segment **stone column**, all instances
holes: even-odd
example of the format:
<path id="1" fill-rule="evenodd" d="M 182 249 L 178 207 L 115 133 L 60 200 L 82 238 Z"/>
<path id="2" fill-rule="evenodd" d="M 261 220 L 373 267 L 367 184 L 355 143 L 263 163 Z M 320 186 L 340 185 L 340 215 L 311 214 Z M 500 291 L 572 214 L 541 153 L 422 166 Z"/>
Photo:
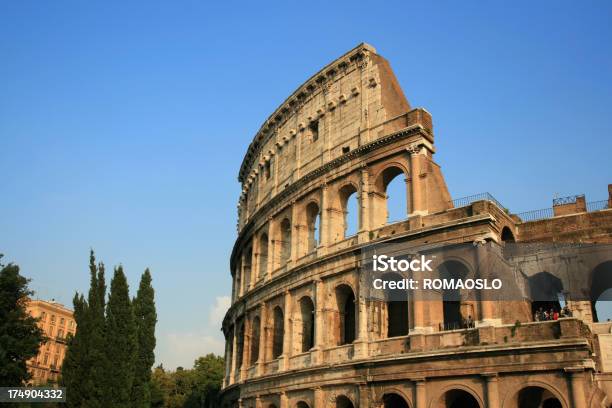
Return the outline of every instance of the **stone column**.
<path id="1" fill-rule="evenodd" d="M 257 396 L 255 399 L 255 408 L 263 408 L 263 406 L 260 396 Z"/>
<path id="2" fill-rule="evenodd" d="M 230 383 L 231 371 L 231 358 L 230 345 L 231 339 L 226 337 L 225 342 L 225 365 L 224 370 L 223 387 L 227 387 Z"/>
<path id="3" fill-rule="evenodd" d="M 487 294 L 489 297 L 493 292 L 483 293 L 486 291 L 480 292 L 486 297 L 480 301 L 481 313 L 481 320 L 475 323 L 478 326 L 501 326 L 502 320 L 496 316 L 496 312 L 495 301 L 487 298 Z M 476 246 L 475 253 L 475 259 L 476 265 L 479 270 L 479 277 L 487 277 L 482 275 L 484 272 L 479 269 L 488 267 L 488 261 L 487 263 L 488 256 L 486 244 L 485 240 L 475 241 Z M 489 272 L 485 270 L 484 273 Z"/>
<path id="4" fill-rule="evenodd" d="M 316 387 L 314 390 L 314 408 L 322 408 L 326 407 L 325 402 L 325 394 L 321 387 Z"/>
<path id="5" fill-rule="evenodd" d="M 416 407 L 414 408 L 426 408 L 427 404 L 426 388 L 426 382 L 424 378 L 420 378 L 414 380 L 416 388 L 416 397 L 415 395 Z"/>
<path id="6" fill-rule="evenodd" d="M 360 243 L 369 241 L 370 221 L 370 196 L 369 192 L 370 188 L 369 183 L 369 173 L 367 168 L 363 167 L 360 172 L 361 176 L 361 184 L 359 192 L 358 191 L 359 197 L 360 210 L 358 219 L 359 219 L 358 240 Z"/>
<path id="7" fill-rule="evenodd" d="M 273 269 L 276 267 L 275 261 L 277 247 L 275 245 L 274 233 L 275 227 L 274 222 L 270 216 L 268 219 L 268 254 L 266 272 L 266 276 L 263 278 L 267 280 L 271 279 Z"/>
<path id="8" fill-rule="evenodd" d="M 497 373 L 482 373 L 486 380 L 486 390 L 487 396 L 486 394 L 487 406 L 489 408 L 499 408 L 500 404 L 499 403 L 498 375 Z"/>
<path id="9" fill-rule="evenodd" d="M 574 408 L 586 408 L 585 392 L 584 387 L 584 376 L 585 372 L 583 367 L 571 367 L 564 370 L 570 375 L 572 406 Z"/>
<path id="10" fill-rule="evenodd" d="M 357 319 L 358 327 L 357 338 L 354 347 L 355 357 L 367 357 L 368 351 L 368 330 L 367 323 L 368 317 L 367 313 L 365 288 L 363 282 L 359 278 L 358 283 L 356 298 L 358 314 Z"/>
<path id="11" fill-rule="evenodd" d="M 264 365 L 266 357 L 267 337 L 267 313 L 266 306 L 265 302 L 262 302 L 260 308 L 260 332 L 259 349 L 259 353 L 257 365 L 257 372 L 259 376 L 264 375 Z"/>
<path id="12" fill-rule="evenodd" d="M 330 240 L 330 217 L 332 209 L 327 207 L 329 207 L 329 194 L 328 187 L 325 183 L 321 187 L 321 206 L 320 231 L 320 238 L 319 247 L 326 247 Z"/>
<path id="13" fill-rule="evenodd" d="M 412 318 L 413 326 L 411 331 L 416 334 L 429 333 L 433 331 L 433 327 L 427 327 L 426 324 L 425 313 L 426 305 L 431 302 L 425 300 L 426 295 L 423 293 L 423 289 L 419 287 L 419 290 L 412 291 L 412 295 L 410 300 L 412 300 Z M 417 271 L 413 271 L 413 278 L 419 282 L 419 285 L 422 285 L 424 276 L 423 272 Z M 417 257 L 417 253 L 412 256 Z"/>
<path id="14" fill-rule="evenodd" d="M 366 407 L 370 407 L 369 395 L 368 391 L 368 387 L 366 383 L 361 383 L 363 384 L 359 384 L 359 408 Z"/>
<path id="15" fill-rule="evenodd" d="M 289 362 L 291 355 L 291 347 L 293 334 L 292 325 L 293 320 L 291 314 L 292 296 L 290 291 L 286 289 L 285 293 L 284 304 L 284 324 L 283 347 L 283 353 L 281 359 L 281 365 L 280 369 L 285 370 L 289 369 Z"/>
<path id="16" fill-rule="evenodd" d="M 233 326 L 232 347 L 230 373 L 230 380 L 229 384 L 234 384 L 236 375 L 237 353 L 237 323 L 235 319 L 233 322 Z"/>
<path id="17" fill-rule="evenodd" d="M 299 221 L 298 206 L 295 201 L 291 201 L 291 240 L 290 257 L 287 263 L 287 271 L 294 266 L 299 256 L 299 235 L 300 230 L 299 225 Z"/>
<path id="18" fill-rule="evenodd" d="M 251 363 L 251 350 L 252 326 L 251 321 L 249 317 L 245 315 L 245 319 L 244 324 L 245 324 L 244 331 L 243 351 L 241 371 L 240 377 L 242 381 L 247 378 L 248 368 Z"/>
<path id="19" fill-rule="evenodd" d="M 312 356 L 315 364 L 320 364 L 322 361 L 322 351 L 325 345 L 324 342 L 324 308 L 325 310 L 324 301 L 325 296 L 323 283 L 320 279 L 314 280 L 315 291 L 314 289 L 315 295 L 315 338 L 313 352 Z"/>
<path id="20" fill-rule="evenodd" d="M 409 191 L 407 191 L 407 197 L 412 197 L 412 205 L 410 210 L 410 215 L 422 215 L 427 213 L 427 212 L 423 205 L 422 192 L 422 185 L 420 176 L 421 170 L 421 159 L 420 159 L 422 147 L 417 145 L 410 145 L 407 149 L 410 154 L 411 179 Z"/>
<path id="21" fill-rule="evenodd" d="M 243 408 L 244 406 L 244 404 L 242 398 L 239 398 L 238 401 L 238 406 L 239 408 Z"/>
<path id="22" fill-rule="evenodd" d="M 285 392 L 281 392 L 280 395 L 280 408 L 290 408 L 289 405 L 289 400 Z"/>

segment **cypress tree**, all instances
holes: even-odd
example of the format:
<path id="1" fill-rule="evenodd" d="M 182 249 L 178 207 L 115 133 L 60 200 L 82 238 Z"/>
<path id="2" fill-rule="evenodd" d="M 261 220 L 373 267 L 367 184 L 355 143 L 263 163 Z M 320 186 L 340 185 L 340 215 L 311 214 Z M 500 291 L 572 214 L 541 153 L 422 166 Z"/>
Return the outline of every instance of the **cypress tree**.
<path id="1" fill-rule="evenodd" d="M 106 375 L 105 330 L 105 321 L 104 308 L 106 287 L 104 273 L 104 266 L 101 262 L 97 267 L 93 249 L 90 253 L 89 265 L 90 275 L 90 286 L 87 301 L 83 295 L 76 294 L 73 300 L 75 321 L 77 325 L 77 330 L 75 336 L 69 340 L 68 348 L 62 369 L 63 384 L 67 389 L 67 401 L 69 406 L 78 407 L 99 408 L 104 406 L 103 402 L 106 392 L 105 381 Z"/>
<path id="2" fill-rule="evenodd" d="M 134 376 L 134 364 L 137 352 L 137 337 L 135 321 L 131 303 L 127 281 L 121 266 L 114 270 L 114 276 L 111 282 L 110 296 L 106 308 L 106 359 L 108 363 L 108 370 L 106 374 L 105 401 L 105 407 L 127 408 L 131 406 L 131 394 Z"/>
<path id="3" fill-rule="evenodd" d="M 147 408 L 151 406 L 151 370 L 155 360 L 154 349 L 156 344 L 155 333 L 155 327 L 157 320 L 154 297 L 154 290 L 151 283 L 152 279 L 149 269 L 146 269 L 141 278 L 137 295 L 133 302 L 138 344 L 135 364 L 134 379 L 132 394 L 132 406 L 135 408 Z"/>
<path id="4" fill-rule="evenodd" d="M 9 264 L 5 266 L 0 265 L 0 386 L 22 386 L 30 377 L 26 365 L 27 360 L 37 355 L 39 347 L 43 340 L 43 334 L 36 324 L 37 320 L 28 314 L 25 307 L 27 298 L 34 293 L 28 289 L 28 279 L 20 275 L 18 265 Z"/>
<path id="5" fill-rule="evenodd" d="M 83 296 L 76 293 L 73 299 L 74 314 L 73 314 L 77 327 L 76 333 L 68 339 L 68 346 L 62 367 L 62 384 L 67 390 L 66 396 L 67 400 L 67 406 L 72 407 L 80 407 L 87 394 L 83 380 L 86 373 L 84 369 L 85 351 L 85 328 L 86 302 Z"/>

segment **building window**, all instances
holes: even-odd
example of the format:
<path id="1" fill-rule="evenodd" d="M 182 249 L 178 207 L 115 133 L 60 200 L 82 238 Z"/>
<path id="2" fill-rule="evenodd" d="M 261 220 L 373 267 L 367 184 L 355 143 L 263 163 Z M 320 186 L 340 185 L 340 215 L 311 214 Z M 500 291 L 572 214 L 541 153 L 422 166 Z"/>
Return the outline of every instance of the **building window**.
<path id="1" fill-rule="evenodd" d="M 317 120 L 313 120 L 315 121 L 311 121 L 308 127 L 311 134 L 311 140 L 312 142 L 316 142 L 318 140 L 319 136 L 319 121 Z"/>
<path id="2" fill-rule="evenodd" d="M 46 312 L 42 312 L 40 316 L 42 322 L 45 322 L 46 320 Z"/>
<path id="3" fill-rule="evenodd" d="M 46 365 L 48 363 L 49 355 L 47 352 L 44 356 L 43 363 L 43 365 Z"/>
<path id="4" fill-rule="evenodd" d="M 59 337 L 57 338 L 63 338 L 64 336 L 64 330 L 60 329 L 58 332 L 57 336 Z"/>
<path id="5" fill-rule="evenodd" d="M 55 324 L 56 317 L 54 316 L 56 315 L 51 315 L 51 324 Z"/>
<path id="6" fill-rule="evenodd" d="M 62 318 L 60 320 L 60 325 L 63 326 L 65 325 L 65 320 L 66 319 Z"/>
<path id="7" fill-rule="evenodd" d="M 72 329 L 74 328 L 74 321 L 71 320 L 69 323 L 69 328 Z"/>

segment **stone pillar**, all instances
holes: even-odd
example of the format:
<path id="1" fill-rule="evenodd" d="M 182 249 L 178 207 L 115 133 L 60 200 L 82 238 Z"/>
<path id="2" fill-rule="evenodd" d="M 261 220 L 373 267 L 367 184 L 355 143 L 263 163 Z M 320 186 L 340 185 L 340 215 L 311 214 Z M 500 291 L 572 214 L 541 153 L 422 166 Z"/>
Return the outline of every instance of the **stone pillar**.
<path id="1" fill-rule="evenodd" d="M 321 387 L 316 387 L 314 390 L 314 408 L 322 408 L 326 407 L 325 402 L 325 394 Z"/>
<path id="2" fill-rule="evenodd" d="M 289 404 L 289 400 L 285 392 L 281 392 L 280 397 L 280 408 L 290 408 Z"/>
<path id="3" fill-rule="evenodd" d="M 267 323 L 267 313 L 266 306 L 265 302 L 262 302 L 260 308 L 260 332 L 259 349 L 259 353 L 257 365 L 257 374 L 260 376 L 264 374 L 264 365 L 266 357 L 267 337 L 267 330 L 268 332 Z"/>
<path id="4" fill-rule="evenodd" d="M 283 353 L 281 359 L 281 370 L 289 370 L 289 363 L 291 355 L 291 347 L 293 334 L 292 325 L 293 320 L 291 314 L 292 296 L 290 291 L 286 289 L 285 293 L 284 304 L 284 324 L 283 347 Z"/>
<path id="5" fill-rule="evenodd" d="M 368 354 L 368 330 L 367 323 L 368 317 L 366 303 L 366 289 L 359 278 L 356 298 L 358 314 L 357 318 L 358 328 L 357 336 L 354 347 L 355 356 L 358 358 L 365 358 Z"/>
<path id="6" fill-rule="evenodd" d="M 237 323 L 235 319 L 233 322 L 233 326 L 232 347 L 230 373 L 230 379 L 229 384 L 234 384 L 236 376 L 237 352 Z"/>
<path id="7" fill-rule="evenodd" d="M 480 321 L 476 321 L 476 327 L 485 326 L 501 326 L 502 322 L 502 319 L 497 317 L 496 306 L 496 301 L 489 298 L 496 291 L 481 291 L 482 299 L 480 303 L 481 312 Z M 476 248 L 475 251 L 475 260 L 478 271 L 479 278 L 485 278 L 487 274 L 491 272 L 480 268 L 488 268 L 489 260 L 488 261 L 487 243 L 483 240 L 475 241 Z"/>
<path id="8" fill-rule="evenodd" d="M 325 323 L 324 318 L 324 309 L 325 311 L 324 301 L 325 295 L 323 282 L 319 279 L 314 281 L 315 291 L 315 317 L 314 321 L 315 327 L 315 338 L 313 352 L 312 356 L 315 364 L 320 364 L 322 361 L 322 351 L 325 345 L 324 342 L 324 327 Z"/>
<path id="9" fill-rule="evenodd" d="M 570 375 L 572 406 L 574 408 L 586 408 L 585 392 L 584 387 L 584 376 L 585 372 L 583 367 L 571 367 L 564 370 Z"/>
<path id="10" fill-rule="evenodd" d="M 328 187 L 325 183 L 321 187 L 321 207 L 320 230 L 320 238 L 319 247 L 325 247 L 329 244 L 330 240 L 331 227 L 330 226 L 330 213 L 333 209 L 329 207 L 329 194 Z"/>
<path id="11" fill-rule="evenodd" d="M 260 396 L 257 396 L 255 399 L 255 408 L 263 408 L 263 406 Z"/>
<path id="12" fill-rule="evenodd" d="M 499 408 L 500 404 L 499 403 L 498 377 L 497 373 L 482 373 L 486 380 L 486 394 L 487 408 Z"/>
<path id="13" fill-rule="evenodd" d="M 431 302 L 425 300 L 425 295 L 422 288 L 412 291 L 412 295 L 410 300 L 412 300 L 412 321 L 413 326 L 410 331 L 416 334 L 429 333 L 433 332 L 433 328 L 426 325 L 426 320 L 425 313 L 427 304 Z M 424 273 L 419 271 L 413 271 L 413 278 L 418 281 L 420 286 L 422 281 L 423 283 Z M 417 257 L 417 253 L 412 256 Z"/>
<path id="14" fill-rule="evenodd" d="M 370 198 L 369 173 L 368 169 L 365 167 L 360 170 L 361 180 L 361 184 L 359 192 L 359 202 L 360 208 L 359 217 L 358 242 L 360 243 L 369 241 L 370 221 Z"/>
<path id="15" fill-rule="evenodd" d="M 410 154 L 410 165 L 411 169 L 410 186 L 407 182 L 407 197 L 412 197 L 412 208 L 409 209 L 410 215 L 423 215 L 427 213 L 425 206 L 423 204 L 423 188 L 420 175 L 421 171 L 421 152 L 424 147 L 418 146 L 411 146 L 407 149 Z"/>
<path id="16" fill-rule="evenodd" d="M 271 279 L 273 269 L 276 267 L 275 261 L 277 247 L 275 245 L 274 233 L 275 227 L 274 222 L 270 216 L 268 219 L 268 248 L 266 274 L 263 278 L 267 280 Z"/>
<path id="17" fill-rule="evenodd" d="M 366 383 L 361 383 L 363 384 L 359 384 L 359 408 L 369 408 L 370 406 L 368 387 Z"/>
<path id="18" fill-rule="evenodd" d="M 245 380 L 247 377 L 248 368 L 251 363 L 251 352 L 252 324 L 250 318 L 245 315 L 244 328 L 243 354 L 242 359 L 241 373 L 240 376 L 241 380 Z"/>
<path id="19" fill-rule="evenodd" d="M 243 408 L 244 406 L 244 404 L 242 398 L 239 398 L 238 401 L 238 406 L 239 408 Z"/>
<path id="20" fill-rule="evenodd" d="M 424 378 L 420 378 L 414 380 L 416 388 L 415 396 L 416 408 L 426 408 L 427 399 L 426 392 L 426 382 Z"/>
<path id="21" fill-rule="evenodd" d="M 223 383 L 223 387 L 227 387 L 230 383 L 231 371 L 231 357 L 230 346 L 231 338 L 226 338 L 225 345 L 225 357 L 224 362 L 225 360 L 224 374 Z"/>
<path id="22" fill-rule="evenodd" d="M 287 263 L 287 271 L 294 266 L 299 256 L 299 250 L 300 228 L 299 221 L 298 206 L 295 201 L 291 201 L 291 240 L 290 257 Z"/>

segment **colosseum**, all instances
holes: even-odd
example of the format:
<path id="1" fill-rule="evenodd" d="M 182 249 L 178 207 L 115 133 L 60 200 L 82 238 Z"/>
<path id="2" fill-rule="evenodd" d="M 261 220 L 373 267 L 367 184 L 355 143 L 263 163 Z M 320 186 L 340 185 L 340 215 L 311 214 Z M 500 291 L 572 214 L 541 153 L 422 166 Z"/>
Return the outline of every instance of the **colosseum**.
<path id="1" fill-rule="evenodd" d="M 608 186 L 604 201 L 587 202 L 583 194 L 554 200 L 550 208 L 515 215 L 487 193 L 452 200 L 440 167 L 435 161 L 434 127 L 428 110 L 411 107 L 387 61 L 368 45 L 362 43 L 317 72 L 284 101 L 263 124 L 249 146 L 238 173 L 242 189 L 238 205 L 238 235 L 231 255 L 232 303 L 224 319 L 226 370 L 221 395 L 221 407 L 280 408 L 364 407 L 459 408 L 612 407 L 612 322 L 598 322 L 596 300 L 611 300 L 612 276 L 612 186 Z M 443 263 L 453 274 L 480 276 L 479 253 L 505 254 L 503 265 L 512 265 L 526 281 L 519 298 L 507 299 L 448 297 L 443 289 L 426 294 L 415 292 L 403 299 L 373 298 L 363 269 L 364 253 L 374 245 L 407 244 L 415 254 L 433 246 L 448 253 Z M 404 196 L 400 196 L 403 220 L 389 218 L 388 185 L 399 180 Z M 538 287 L 554 295 L 543 299 L 529 291 L 530 282 L 544 282 Z M 577 273 L 567 273 L 569 264 L 579 265 Z M 466 245 L 473 250 L 456 250 Z"/>

